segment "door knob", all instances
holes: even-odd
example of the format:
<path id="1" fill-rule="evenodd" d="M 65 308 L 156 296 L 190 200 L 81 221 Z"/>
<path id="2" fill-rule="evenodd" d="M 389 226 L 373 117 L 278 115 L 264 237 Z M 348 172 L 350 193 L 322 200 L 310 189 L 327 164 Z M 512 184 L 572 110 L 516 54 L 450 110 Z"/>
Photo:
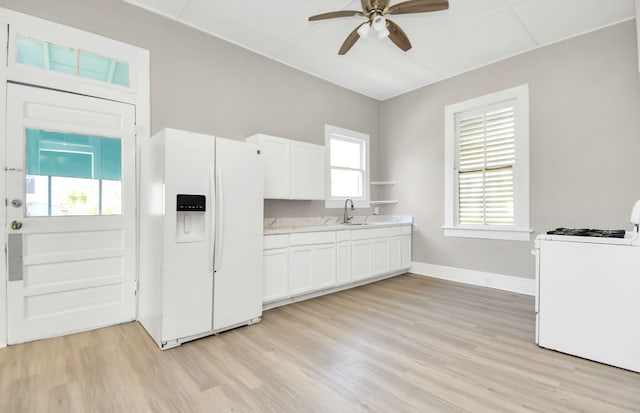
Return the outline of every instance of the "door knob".
<path id="1" fill-rule="evenodd" d="M 11 229 L 16 230 L 18 230 L 22 228 L 22 223 L 19 221 L 13 220 L 15 221 L 12 221 L 10 225 L 11 225 Z"/>

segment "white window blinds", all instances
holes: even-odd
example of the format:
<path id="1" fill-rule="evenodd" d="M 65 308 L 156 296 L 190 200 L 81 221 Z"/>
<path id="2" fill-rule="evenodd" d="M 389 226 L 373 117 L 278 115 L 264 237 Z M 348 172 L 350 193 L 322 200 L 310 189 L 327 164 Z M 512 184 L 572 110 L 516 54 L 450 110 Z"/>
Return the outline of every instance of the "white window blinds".
<path id="1" fill-rule="evenodd" d="M 514 174 L 515 152 L 515 102 L 511 101 L 479 111 L 457 113 L 456 117 L 458 190 L 458 201 L 457 210 L 458 224 L 481 225 L 514 225 Z"/>

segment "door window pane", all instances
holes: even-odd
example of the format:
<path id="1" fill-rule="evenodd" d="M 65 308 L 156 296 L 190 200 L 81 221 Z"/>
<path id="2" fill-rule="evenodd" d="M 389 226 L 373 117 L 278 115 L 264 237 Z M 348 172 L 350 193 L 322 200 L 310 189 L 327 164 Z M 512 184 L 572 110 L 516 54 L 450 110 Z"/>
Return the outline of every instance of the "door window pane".
<path id="1" fill-rule="evenodd" d="M 55 132 L 33 129 L 26 129 L 26 216 L 103 215 L 118 215 L 122 213 L 121 196 L 121 140 L 114 138 Z"/>

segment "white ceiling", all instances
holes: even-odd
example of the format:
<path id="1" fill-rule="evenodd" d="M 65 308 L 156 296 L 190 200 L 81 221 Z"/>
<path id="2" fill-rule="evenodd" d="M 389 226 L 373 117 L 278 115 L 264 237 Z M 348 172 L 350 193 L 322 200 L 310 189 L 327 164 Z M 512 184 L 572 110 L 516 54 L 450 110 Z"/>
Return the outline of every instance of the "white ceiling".
<path id="1" fill-rule="evenodd" d="M 523 52 L 625 20 L 634 18 L 634 0 L 450 0 L 449 10 L 432 13 L 390 16 L 392 20 L 401 26 L 412 42 L 413 48 L 406 53 L 394 46 L 388 38 L 380 42 L 375 35 L 359 40 L 345 56 L 336 54 L 346 36 L 365 18 L 353 17 L 312 22 L 307 21 L 308 16 L 338 10 L 361 10 L 359 0 L 124 0 L 181 22 L 300 70 L 379 100 L 383 100 Z M 391 0 L 394 5 L 401 0 Z"/>

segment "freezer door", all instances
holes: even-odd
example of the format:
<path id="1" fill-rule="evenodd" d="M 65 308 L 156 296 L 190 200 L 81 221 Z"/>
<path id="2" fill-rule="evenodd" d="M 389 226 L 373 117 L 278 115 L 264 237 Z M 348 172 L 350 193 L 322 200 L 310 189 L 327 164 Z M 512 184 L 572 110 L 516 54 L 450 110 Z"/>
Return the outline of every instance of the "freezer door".
<path id="1" fill-rule="evenodd" d="M 217 198 L 216 217 L 217 225 L 215 257 L 213 326 L 214 332 L 249 323 L 262 315 L 263 278 L 262 254 L 264 183 L 262 162 L 256 145 L 239 141 L 216 138 L 216 166 Z"/>
<path id="2" fill-rule="evenodd" d="M 163 285 L 163 328 L 162 341 L 169 341 L 206 333 L 212 331 L 213 249 L 213 239 L 214 223 L 212 219 L 215 202 L 213 198 L 215 190 L 211 172 L 215 159 L 215 137 L 174 130 L 166 130 L 165 172 L 164 242 Z"/>

